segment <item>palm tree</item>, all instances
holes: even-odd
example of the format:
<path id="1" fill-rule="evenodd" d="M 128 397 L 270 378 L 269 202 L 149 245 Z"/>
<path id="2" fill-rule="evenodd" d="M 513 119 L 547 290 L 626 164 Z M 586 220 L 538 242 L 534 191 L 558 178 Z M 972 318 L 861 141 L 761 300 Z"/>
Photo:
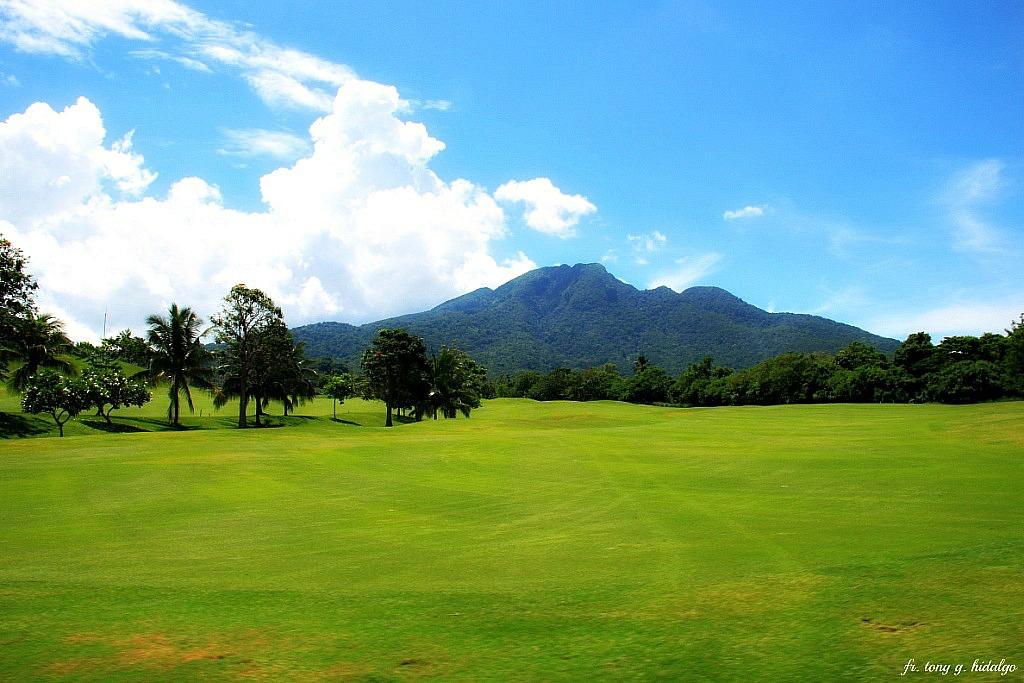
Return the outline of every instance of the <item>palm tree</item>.
<path id="1" fill-rule="evenodd" d="M 305 354 L 304 342 L 292 343 L 281 362 L 282 366 L 281 378 L 275 383 L 277 387 L 274 398 L 282 402 L 285 416 L 292 410 L 308 401 L 315 399 L 317 395 L 317 380 L 318 374 L 311 366 Z"/>
<path id="2" fill-rule="evenodd" d="M 17 323 L 15 337 L 9 350 L 13 360 L 23 363 L 14 373 L 9 384 L 13 389 L 20 392 L 27 386 L 29 379 L 41 369 L 46 368 L 67 374 L 73 374 L 75 369 L 71 362 L 61 356 L 70 352 L 72 344 L 63 329 L 63 323 L 49 314 L 40 314 L 21 319 Z"/>
<path id="3" fill-rule="evenodd" d="M 429 406 L 435 420 L 439 410 L 445 418 L 455 418 L 459 412 L 468 418 L 472 409 L 480 407 L 479 386 L 482 370 L 469 356 L 459 349 L 446 346 L 442 346 L 438 354 L 430 360 L 430 370 L 431 388 L 429 396 Z"/>
<path id="4" fill-rule="evenodd" d="M 180 308 L 175 304 L 171 304 L 167 316 L 152 315 L 147 318 L 148 331 L 147 340 L 154 350 L 150 363 L 149 374 L 153 381 L 167 381 L 169 386 L 168 394 L 169 398 L 168 418 L 174 426 L 180 426 L 180 395 L 184 394 L 189 410 L 194 413 L 191 386 L 208 389 L 212 387 L 212 371 L 208 363 L 209 354 L 200 341 L 207 331 L 201 329 L 202 321 L 189 307 Z"/>

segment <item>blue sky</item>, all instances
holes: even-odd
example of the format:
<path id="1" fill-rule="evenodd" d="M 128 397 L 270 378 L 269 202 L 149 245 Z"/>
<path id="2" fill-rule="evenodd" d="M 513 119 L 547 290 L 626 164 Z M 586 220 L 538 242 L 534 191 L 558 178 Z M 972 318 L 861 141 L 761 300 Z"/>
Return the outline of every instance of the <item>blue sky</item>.
<path id="1" fill-rule="evenodd" d="M 174 299 L 210 314 L 231 282 L 244 281 L 274 293 L 293 323 L 324 319 L 362 321 L 422 309 L 478 285 L 494 285 L 535 265 L 597 261 L 636 286 L 716 284 L 763 308 L 820 314 L 898 337 L 922 328 L 939 335 L 1002 330 L 1024 310 L 1024 40 L 1022 3 L 512 3 L 275 3 L 132 0 L 96 3 L 0 1 L 0 163 L 0 228 L 29 253 L 42 283 L 41 302 L 67 319 L 73 334 L 93 337 L 106 310 L 114 327 L 141 327 L 145 315 Z"/>

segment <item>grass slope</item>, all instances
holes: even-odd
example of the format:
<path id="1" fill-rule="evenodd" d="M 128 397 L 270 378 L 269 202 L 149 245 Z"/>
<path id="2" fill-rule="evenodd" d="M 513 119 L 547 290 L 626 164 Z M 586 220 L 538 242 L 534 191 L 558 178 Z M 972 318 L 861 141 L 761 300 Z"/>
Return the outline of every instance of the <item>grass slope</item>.
<path id="1" fill-rule="evenodd" d="M 578 404 L 491 400 L 473 418 L 406 425 L 393 430 L 297 417 L 297 427 L 244 432 L 226 429 L 147 434 L 99 434 L 8 441 L 0 444 L 0 679 L 177 680 L 200 677 L 308 680 L 498 679 L 502 680 L 601 679 L 892 679 L 909 658 L 954 663 L 1003 658 L 1024 666 L 1024 402 L 969 406 L 837 405 L 676 410 L 608 403 Z M 355 403 L 357 411 L 349 422 L 378 425 L 377 407 Z"/>

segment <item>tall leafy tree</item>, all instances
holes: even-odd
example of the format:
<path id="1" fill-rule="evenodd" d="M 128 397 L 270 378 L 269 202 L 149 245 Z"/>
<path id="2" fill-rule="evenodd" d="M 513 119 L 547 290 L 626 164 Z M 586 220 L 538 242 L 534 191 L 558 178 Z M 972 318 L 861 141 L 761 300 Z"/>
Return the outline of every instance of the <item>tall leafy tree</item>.
<path id="1" fill-rule="evenodd" d="M 1008 389 L 1017 395 L 1024 395 L 1024 314 L 1021 314 L 1020 319 L 1011 323 L 1010 329 L 1006 330 L 1004 359 L 1003 364 L 1007 379 Z"/>
<path id="2" fill-rule="evenodd" d="M 74 366 L 66 356 L 71 353 L 72 343 L 65 333 L 61 321 L 48 314 L 31 315 L 17 321 L 15 334 L 8 347 L 10 357 L 22 363 L 11 376 L 11 387 L 17 391 L 22 391 L 27 385 L 30 378 L 42 369 L 50 369 L 69 374 L 74 373 Z"/>
<path id="3" fill-rule="evenodd" d="M 673 383 L 672 378 L 660 367 L 648 364 L 644 368 L 639 370 L 625 382 L 624 400 L 636 403 L 647 403 L 666 402 Z"/>
<path id="4" fill-rule="evenodd" d="M 224 300 L 223 310 L 212 319 L 217 330 L 216 341 L 223 345 L 220 367 L 226 379 L 221 391 L 228 391 L 239 398 L 238 426 L 245 429 L 248 425 L 247 420 L 248 402 L 264 378 L 261 374 L 268 357 L 268 334 L 284 325 L 282 312 L 263 291 L 240 284 L 234 286 Z M 262 397 L 256 395 L 257 425 Z"/>
<path id="5" fill-rule="evenodd" d="M 8 240 L 0 235 L 0 343 L 5 343 L 10 340 L 15 320 L 29 317 L 35 310 L 34 294 L 38 286 L 33 277 L 26 272 L 27 260 L 23 253 Z"/>
<path id="6" fill-rule="evenodd" d="M 362 357 L 362 365 L 367 378 L 367 389 L 370 396 L 383 401 L 386 406 L 386 427 L 393 426 L 393 411 L 396 407 L 415 406 L 418 398 L 429 393 L 429 371 L 425 345 L 422 339 L 402 329 L 381 329 Z"/>
<path id="7" fill-rule="evenodd" d="M 315 398 L 317 391 L 317 374 L 306 357 L 303 343 L 296 344 L 284 321 L 280 320 L 269 326 L 258 338 L 250 374 L 249 395 L 255 406 L 256 424 L 260 424 L 259 418 L 272 400 L 282 402 L 285 415 L 299 405 Z M 229 365 L 225 369 L 225 381 L 222 388 L 222 396 L 237 396 L 239 387 L 237 368 Z"/>
<path id="8" fill-rule="evenodd" d="M 929 334 L 922 332 L 917 332 L 909 335 L 894 352 L 894 364 L 906 370 L 911 376 L 919 378 L 937 369 L 941 358 L 936 349 Z"/>
<path id="9" fill-rule="evenodd" d="M 149 372 L 152 381 L 167 381 L 169 402 L 168 419 L 175 426 L 180 426 L 180 402 L 183 394 L 190 412 L 195 412 L 191 387 L 207 389 L 212 388 L 212 372 L 209 355 L 201 341 L 206 332 L 202 327 L 202 319 L 188 307 L 179 308 L 177 304 L 171 304 L 166 316 L 152 315 L 147 318 L 148 331 L 147 339 L 152 349 Z"/>

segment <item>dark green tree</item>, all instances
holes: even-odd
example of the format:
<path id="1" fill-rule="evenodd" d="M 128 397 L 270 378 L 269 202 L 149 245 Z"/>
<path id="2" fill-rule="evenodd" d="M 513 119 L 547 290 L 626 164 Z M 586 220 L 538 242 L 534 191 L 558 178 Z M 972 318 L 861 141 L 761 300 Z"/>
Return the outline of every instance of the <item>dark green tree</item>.
<path id="1" fill-rule="evenodd" d="M 632 376 L 626 379 L 625 384 L 624 400 L 633 403 L 651 404 L 668 402 L 669 392 L 673 384 L 671 377 L 660 367 L 648 364 Z"/>
<path id="2" fill-rule="evenodd" d="M 538 382 L 531 387 L 528 397 L 540 401 L 568 400 L 575 382 L 574 372 L 567 368 L 556 368 L 540 378 Z"/>
<path id="3" fill-rule="evenodd" d="M 225 298 L 222 311 L 212 319 L 216 329 L 216 341 L 224 346 L 220 354 L 220 370 L 226 378 L 220 396 L 234 395 L 239 398 L 238 426 L 245 429 L 248 425 L 247 420 L 248 403 L 253 394 L 253 386 L 259 386 L 261 368 L 267 356 L 267 333 L 284 325 L 282 312 L 265 293 L 260 290 L 240 284 L 235 286 Z M 257 425 L 259 422 L 260 398 L 256 401 Z"/>
<path id="4" fill-rule="evenodd" d="M 924 332 L 918 332 L 908 336 L 894 352 L 894 364 L 906 370 L 912 377 L 919 378 L 938 369 L 940 357 L 936 348 L 932 342 L 930 335 Z"/>
<path id="5" fill-rule="evenodd" d="M 839 367 L 849 370 L 853 370 L 864 366 L 885 367 L 889 364 L 887 355 L 862 342 L 854 341 L 837 353 L 835 360 Z"/>
<path id="6" fill-rule="evenodd" d="M 35 311 L 34 296 L 38 286 L 33 277 L 26 272 L 27 260 L 23 253 L 4 237 L 0 235 L 0 348 L 5 348 L 10 345 L 15 335 L 17 321 L 33 316 Z"/>
<path id="7" fill-rule="evenodd" d="M 397 407 L 416 405 L 416 399 L 429 393 L 429 371 L 426 350 L 423 340 L 402 329 L 381 329 L 362 357 L 362 366 L 366 376 L 369 395 L 384 402 L 386 407 L 386 427 L 393 426 L 393 410 Z"/>
<path id="8" fill-rule="evenodd" d="M 124 329 L 115 336 L 103 339 L 101 349 L 110 356 L 120 361 L 143 367 L 148 367 L 149 363 L 150 346 L 144 338 L 133 335 L 130 329 Z"/>
<path id="9" fill-rule="evenodd" d="M 1015 395 L 1024 396 L 1024 313 L 1019 320 L 1011 323 L 1010 329 L 1006 330 L 1003 365 L 1009 390 Z"/>
<path id="10" fill-rule="evenodd" d="M 431 415 L 436 419 L 439 412 L 447 419 L 457 417 L 458 412 L 469 418 L 471 410 L 480 407 L 480 396 L 486 377 L 486 371 L 464 352 L 453 346 L 442 346 L 438 353 L 432 357 L 429 365 L 431 389 L 429 394 Z"/>
<path id="11" fill-rule="evenodd" d="M 202 320 L 188 307 L 179 308 L 177 304 L 171 304 L 167 316 L 151 315 L 147 318 L 148 331 L 147 338 L 152 350 L 150 354 L 148 374 L 152 382 L 166 382 L 168 386 L 168 420 L 175 426 L 180 426 L 180 401 L 183 394 L 190 412 L 194 412 L 192 388 L 212 389 L 212 370 L 210 366 L 210 357 L 201 340 L 206 333 L 202 328 Z"/>
<path id="12" fill-rule="evenodd" d="M 260 415 L 271 400 L 281 402 L 285 417 L 298 406 L 317 397 L 317 374 L 306 357 L 303 343 L 296 343 L 283 320 L 270 326 L 260 337 L 250 385 L 250 394 L 256 405 L 257 425 Z"/>
<path id="13" fill-rule="evenodd" d="M 927 399 L 944 403 L 971 403 L 995 399 L 1003 394 L 1003 377 L 996 365 L 988 361 L 961 361 L 946 366 L 934 375 L 927 387 Z"/>
<path id="14" fill-rule="evenodd" d="M 625 385 L 623 380 L 614 364 L 606 364 L 598 367 L 585 369 L 575 374 L 575 380 L 570 389 L 569 399 L 579 401 L 610 400 L 621 400 L 625 390 Z"/>

